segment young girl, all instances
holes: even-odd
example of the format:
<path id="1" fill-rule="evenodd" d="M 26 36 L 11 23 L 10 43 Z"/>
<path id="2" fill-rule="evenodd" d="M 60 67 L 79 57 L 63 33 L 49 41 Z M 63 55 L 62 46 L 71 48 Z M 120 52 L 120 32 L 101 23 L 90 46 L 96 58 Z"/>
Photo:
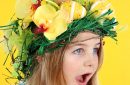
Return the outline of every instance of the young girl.
<path id="1" fill-rule="evenodd" d="M 113 28 L 117 23 L 114 17 L 110 18 L 110 14 L 112 13 L 112 10 L 108 8 L 108 6 L 104 0 L 60 0 L 32 0 L 17 0 L 16 5 L 16 15 L 17 19 L 10 24 L 11 25 L 4 26 L 7 31 L 8 30 L 4 37 L 6 41 L 9 52 L 12 56 L 12 61 L 14 69 L 14 72 L 12 72 L 12 76 L 20 80 L 19 84 L 23 84 L 32 85 L 97 85 L 97 72 L 101 66 L 103 59 L 103 55 L 102 40 L 104 36 L 108 36 L 116 40 L 116 32 Z M 16 57 L 13 56 L 17 49 L 18 53 Z M 11 27 L 13 29 L 7 29 Z"/>
<path id="2" fill-rule="evenodd" d="M 96 74 L 102 63 L 102 40 L 98 35 L 88 31 L 84 32 L 82 32 L 77 35 L 72 41 L 70 44 L 68 44 L 65 46 L 50 53 L 45 53 L 45 54 L 36 69 L 33 73 L 33 75 L 29 80 L 28 84 L 35 85 L 97 85 Z"/>

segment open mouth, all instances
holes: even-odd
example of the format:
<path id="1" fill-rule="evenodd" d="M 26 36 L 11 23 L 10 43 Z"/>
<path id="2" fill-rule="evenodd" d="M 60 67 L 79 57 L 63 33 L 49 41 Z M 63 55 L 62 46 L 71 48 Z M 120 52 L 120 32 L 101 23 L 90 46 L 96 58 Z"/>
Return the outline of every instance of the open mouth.
<path id="1" fill-rule="evenodd" d="M 78 85 L 86 85 L 88 81 L 88 79 L 90 75 L 90 73 L 86 73 L 88 74 L 84 74 L 76 77 L 76 82 L 77 80 Z"/>

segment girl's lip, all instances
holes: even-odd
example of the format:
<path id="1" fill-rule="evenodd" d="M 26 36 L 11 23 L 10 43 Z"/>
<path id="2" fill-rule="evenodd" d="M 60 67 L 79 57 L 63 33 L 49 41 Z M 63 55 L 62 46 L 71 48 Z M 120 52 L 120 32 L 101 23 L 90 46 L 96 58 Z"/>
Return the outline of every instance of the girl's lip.
<path id="1" fill-rule="evenodd" d="M 81 75 L 76 77 L 75 79 L 78 84 L 79 85 L 86 85 L 89 80 L 91 73 L 85 73 L 87 74 L 83 74 Z M 83 78 L 84 75 L 84 80 Z"/>

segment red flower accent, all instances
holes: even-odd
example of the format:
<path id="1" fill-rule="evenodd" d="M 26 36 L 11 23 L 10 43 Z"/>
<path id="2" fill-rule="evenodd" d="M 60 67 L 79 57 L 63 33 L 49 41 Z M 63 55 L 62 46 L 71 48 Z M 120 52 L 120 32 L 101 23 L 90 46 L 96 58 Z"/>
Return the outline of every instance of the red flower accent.
<path id="1" fill-rule="evenodd" d="M 41 24 L 41 25 L 33 30 L 33 33 L 36 34 L 45 33 L 43 32 L 47 31 L 47 29 L 44 24 Z"/>
<path id="2" fill-rule="evenodd" d="M 37 4 L 32 4 L 31 10 L 32 9 L 34 12 L 40 5 L 41 7 L 41 0 L 37 0 Z"/>

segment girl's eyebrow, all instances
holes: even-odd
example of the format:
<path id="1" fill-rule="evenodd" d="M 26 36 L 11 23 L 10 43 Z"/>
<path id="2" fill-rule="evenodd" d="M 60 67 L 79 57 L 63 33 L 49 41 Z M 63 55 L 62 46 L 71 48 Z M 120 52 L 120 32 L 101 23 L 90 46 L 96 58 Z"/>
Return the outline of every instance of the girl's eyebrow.
<path id="1" fill-rule="evenodd" d="M 89 45 L 82 43 L 73 43 L 75 44 L 71 44 L 67 47 L 71 48 L 75 46 L 80 46 L 87 47 Z M 101 44 L 101 42 L 97 42 L 94 46 L 94 48 L 99 48 Z"/>

